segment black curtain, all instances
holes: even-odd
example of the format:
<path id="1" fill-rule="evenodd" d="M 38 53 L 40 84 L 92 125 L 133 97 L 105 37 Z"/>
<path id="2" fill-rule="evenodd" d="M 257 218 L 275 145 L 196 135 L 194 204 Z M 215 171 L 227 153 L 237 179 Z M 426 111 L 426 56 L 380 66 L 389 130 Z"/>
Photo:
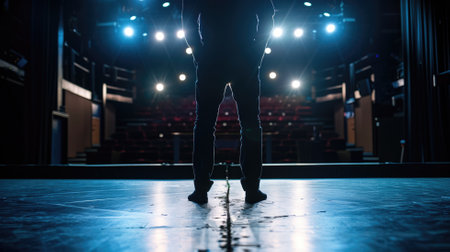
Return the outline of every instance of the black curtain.
<path id="1" fill-rule="evenodd" d="M 440 83 L 436 81 L 441 74 L 449 69 L 448 62 L 441 58 L 449 58 L 448 41 L 449 29 L 442 29 L 443 25 L 448 28 L 448 13 L 450 13 L 448 1 L 418 0 L 401 0 L 403 54 L 405 70 L 405 99 L 406 157 L 408 161 L 422 162 L 427 161 L 450 161 L 448 126 L 450 116 L 447 109 L 449 103 L 448 90 L 448 83 Z M 447 38 L 447 43 L 442 43 L 443 36 Z"/>
<path id="2" fill-rule="evenodd" d="M 31 38 L 30 44 L 31 54 L 30 65 L 28 71 L 25 90 L 25 101 L 26 105 L 25 118 L 25 141 L 26 151 L 24 159 L 25 163 L 40 164 L 50 164 L 51 142 L 52 116 L 52 111 L 56 110 L 57 94 L 57 76 L 58 36 L 59 17 L 61 10 L 61 0 L 33 0 L 32 5 L 32 15 L 30 28 Z"/>

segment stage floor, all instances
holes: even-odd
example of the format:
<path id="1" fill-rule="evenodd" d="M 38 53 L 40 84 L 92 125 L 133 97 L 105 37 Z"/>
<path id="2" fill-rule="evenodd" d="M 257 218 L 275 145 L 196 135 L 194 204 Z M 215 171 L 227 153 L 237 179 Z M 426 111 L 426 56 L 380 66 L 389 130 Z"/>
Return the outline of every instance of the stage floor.
<path id="1" fill-rule="evenodd" d="M 450 251 L 450 178 L 371 178 L 367 179 L 271 179 L 262 181 L 261 189 L 268 194 L 268 200 L 254 205 L 244 204 L 244 194 L 238 180 L 230 180 L 229 203 L 227 204 L 227 184 L 225 180 L 216 180 L 209 195 L 209 203 L 201 206 L 188 201 L 186 197 L 193 189 L 192 181 L 186 180 L 0 180 L 0 248 L 16 250 L 104 250 L 189 251 L 406 251 Z"/>

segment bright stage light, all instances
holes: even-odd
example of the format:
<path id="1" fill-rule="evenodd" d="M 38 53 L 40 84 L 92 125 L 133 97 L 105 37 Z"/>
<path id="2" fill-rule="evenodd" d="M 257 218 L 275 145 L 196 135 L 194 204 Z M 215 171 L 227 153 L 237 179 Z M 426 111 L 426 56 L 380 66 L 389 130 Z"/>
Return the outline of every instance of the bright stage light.
<path id="1" fill-rule="evenodd" d="M 283 34 L 283 29 L 279 27 L 275 27 L 272 33 L 272 35 L 276 38 L 280 38 Z"/>
<path id="2" fill-rule="evenodd" d="M 192 48 L 188 47 L 186 50 L 186 54 L 191 55 L 193 52 Z"/>
<path id="3" fill-rule="evenodd" d="M 163 41 L 165 38 L 165 34 L 163 32 L 159 31 L 155 33 L 155 39 L 158 41 Z"/>
<path id="4" fill-rule="evenodd" d="M 188 77 L 184 74 L 180 74 L 179 76 L 179 80 L 181 81 L 185 81 L 187 78 Z"/>
<path id="5" fill-rule="evenodd" d="M 326 17 L 330 17 L 332 15 L 330 13 L 326 12 L 325 12 L 322 14 Z"/>
<path id="6" fill-rule="evenodd" d="M 130 19 L 131 21 L 136 20 L 137 17 L 133 15 L 133 16 L 130 17 Z"/>
<path id="7" fill-rule="evenodd" d="M 128 26 L 126 27 L 125 27 L 123 31 L 124 35 L 128 37 L 132 37 L 134 34 L 134 29 L 132 27 Z"/>
<path id="8" fill-rule="evenodd" d="M 268 47 L 264 49 L 266 50 L 264 51 L 266 55 L 267 54 L 271 54 L 272 50 L 272 49 Z"/>
<path id="9" fill-rule="evenodd" d="M 299 38 L 303 36 L 304 32 L 304 30 L 300 28 L 298 28 L 294 30 L 294 37 Z"/>
<path id="10" fill-rule="evenodd" d="M 333 24 L 328 24 L 326 27 L 326 31 L 329 33 L 333 33 L 336 29 L 336 26 Z"/>
<path id="11" fill-rule="evenodd" d="M 145 31 L 142 35 L 143 37 L 147 37 L 148 35 L 147 31 L 146 33 Z"/>
<path id="12" fill-rule="evenodd" d="M 170 2 L 165 2 L 161 5 L 164 7 L 165 7 L 165 8 L 170 6 Z"/>
<path id="13" fill-rule="evenodd" d="M 158 92 L 162 92 L 163 91 L 165 87 L 163 83 L 157 83 L 155 87 Z"/>
<path id="14" fill-rule="evenodd" d="M 184 30 L 178 30 L 176 34 L 177 38 L 181 39 L 185 38 L 185 34 Z"/>
<path id="15" fill-rule="evenodd" d="M 311 7 L 312 6 L 311 2 L 304 2 L 304 5 L 308 7 Z"/>
<path id="16" fill-rule="evenodd" d="M 272 79 L 276 79 L 277 77 L 277 73 L 275 72 L 270 72 L 269 74 L 269 78 Z"/>
<path id="17" fill-rule="evenodd" d="M 291 87 L 294 89 L 296 89 L 300 88 L 301 84 L 300 80 L 293 80 L 291 83 Z"/>

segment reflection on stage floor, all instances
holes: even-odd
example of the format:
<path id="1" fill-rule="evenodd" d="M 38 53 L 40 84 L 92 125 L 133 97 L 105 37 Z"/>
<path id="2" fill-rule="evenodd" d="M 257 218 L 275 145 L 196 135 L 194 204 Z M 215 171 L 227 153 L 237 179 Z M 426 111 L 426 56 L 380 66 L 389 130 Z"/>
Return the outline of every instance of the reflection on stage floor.
<path id="1" fill-rule="evenodd" d="M 0 180 L 0 247 L 4 249 L 25 250 L 136 250 L 159 251 L 383 251 L 450 250 L 450 178 L 371 178 L 367 179 L 284 179 L 262 180 L 261 189 L 268 194 L 268 200 L 252 205 L 244 203 L 244 194 L 238 180 L 230 180 L 229 202 L 227 203 L 227 184 L 225 180 L 216 180 L 209 194 L 209 204 L 198 205 L 188 201 L 186 197 L 193 189 L 192 181 L 186 180 Z"/>

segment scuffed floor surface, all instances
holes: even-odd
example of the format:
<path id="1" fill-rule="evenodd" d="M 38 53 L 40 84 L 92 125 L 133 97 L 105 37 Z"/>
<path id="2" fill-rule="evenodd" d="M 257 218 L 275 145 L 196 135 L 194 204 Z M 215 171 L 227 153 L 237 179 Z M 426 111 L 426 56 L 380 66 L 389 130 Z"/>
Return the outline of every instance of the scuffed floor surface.
<path id="1" fill-rule="evenodd" d="M 209 204 L 200 206 L 188 201 L 186 197 L 193 189 L 192 181 L 183 180 L 164 181 L 148 180 L 0 180 L 0 248 L 8 250 L 66 250 L 87 251 L 91 250 L 116 251 L 319 251 L 450 251 L 450 178 L 407 179 L 317 179 L 263 180 L 261 186 L 262 190 L 268 194 L 268 200 L 254 205 L 244 204 L 244 194 L 237 179 L 230 181 L 229 203 L 226 202 L 227 185 L 225 180 L 216 181 L 209 195 Z"/>

